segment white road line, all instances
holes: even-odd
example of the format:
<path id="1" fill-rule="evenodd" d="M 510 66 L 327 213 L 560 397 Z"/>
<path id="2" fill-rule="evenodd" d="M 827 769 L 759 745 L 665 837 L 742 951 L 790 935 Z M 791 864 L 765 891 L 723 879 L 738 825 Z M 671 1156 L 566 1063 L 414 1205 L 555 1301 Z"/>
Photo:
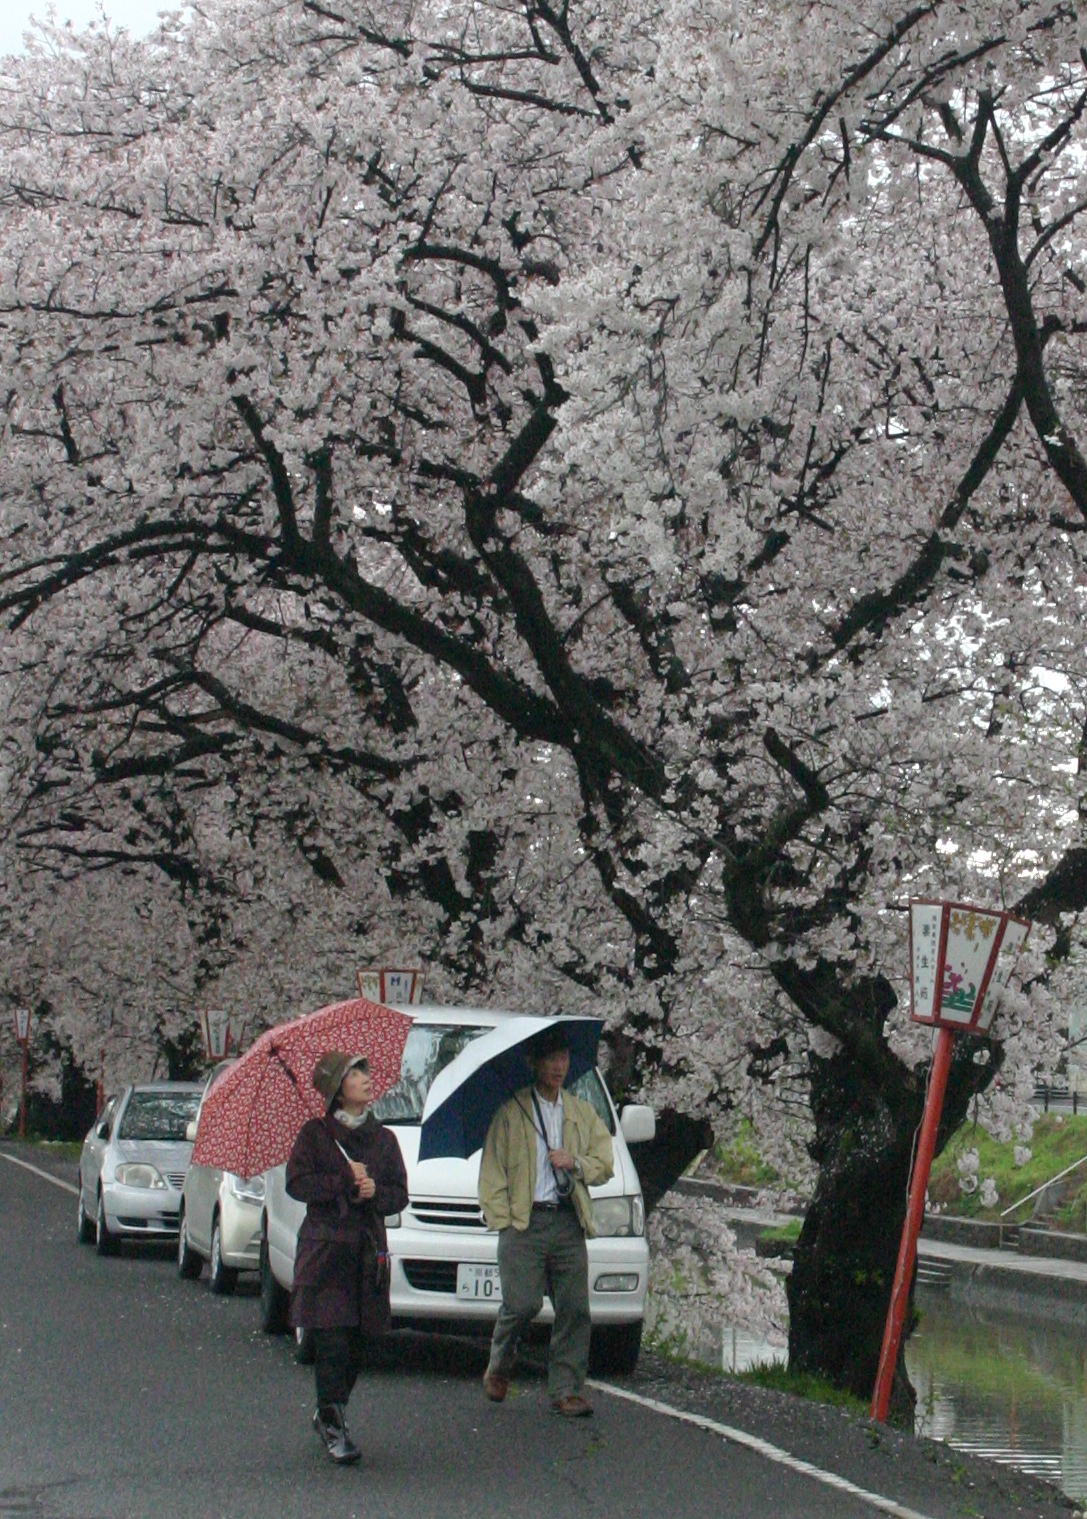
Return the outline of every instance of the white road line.
<path id="1" fill-rule="evenodd" d="M 853 1497 L 896 1519 L 929 1519 L 929 1517 L 896 1501 L 868 1491 L 833 1473 L 826 1471 L 744 1431 L 610 1384 L 590 1379 L 586 1385 L 615 1397 L 629 1401 L 661 1414 L 717 1434 L 730 1441 L 750 1449 L 768 1459 Z"/>
<path id="2" fill-rule="evenodd" d="M 4 1152 L 0 1151 L 0 1158 L 4 1159 L 31 1172 L 56 1186 L 65 1190 L 73 1195 L 78 1195 L 79 1189 L 71 1183 L 64 1181 L 37 1167 L 23 1160 Z"/>

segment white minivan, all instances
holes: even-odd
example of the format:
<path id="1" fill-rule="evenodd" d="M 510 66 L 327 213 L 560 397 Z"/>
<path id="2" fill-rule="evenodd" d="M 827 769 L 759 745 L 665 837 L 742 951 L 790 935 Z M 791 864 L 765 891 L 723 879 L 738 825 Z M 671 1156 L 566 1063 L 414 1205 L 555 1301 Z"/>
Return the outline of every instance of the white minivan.
<path id="1" fill-rule="evenodd" d="M 477 1198 L 480 1151 L 469 1158 L 418 1159 L 420 1120 L 426 1096 L 436 1075 L 475 1039 L 514 1015 L 503 1011 L 436 1007 L 400 1007 L 413 1021 L 403 1052 L 400 1081 L 375 1103 L 373 1113 L 396 1134 L 407 1167 L 409 1209 L 386 1220 L 392 1265 L 391 1303 L 394 1325 L 422 1328 L 488 1328 L 496 1317 L 500 1294 L 496 1263 L 497 1234 L 486 1227 Z M 656 1129 L 652 1108 L 631 1104 L 618 1115 L 599 1071 L 589 1070 L 570 1089 L 594 1106 L 614 1138 L 614 1173 L 611 1180 L 591 1190 L 597 1234 L 588 1242 L 590 1309 L 593 1327 L 591 1365 L 595 1373 L 633 1371 L 639 1353 L 649 1266 L 642 1190 L 627 1144 L 651 1139 Z M 270 1333 L 286 1329 L 297 1236 L 306 1208 L 286 1194 L 284 1166 L 266 1172 L 260 1257 L 262 1326 Z M 539 1322 L 551 1322 L 554 1311 L 546 1298 Z M 551 1020 L 540 1017 L 539 1026 L 546 1029 Z"/>

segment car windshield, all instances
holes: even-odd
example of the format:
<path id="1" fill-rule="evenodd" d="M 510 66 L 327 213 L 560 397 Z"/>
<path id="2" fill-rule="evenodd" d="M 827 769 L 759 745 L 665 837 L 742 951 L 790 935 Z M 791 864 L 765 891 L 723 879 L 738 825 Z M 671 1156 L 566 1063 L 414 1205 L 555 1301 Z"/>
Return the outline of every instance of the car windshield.
<path id="1" fill-rule="evenodd" d="M 374 1116 L 383 1123 L 419 1123 L 427 1094 L 436 1076 L 475 1039 L 492 1030 L 487 1026 L 440 1026 L 415 1023 L 409 1031 L 402 1056 L 400 1080 L 372 1105 Z"/>
<path id="2" fill-rule="evenodd" d="M 118 1139 L 146 1140 L 185 1141 L 187 1124 L 196 1116 L 200 1092 L 134 1091 L 129 1098 L 118 1131 Z"/>

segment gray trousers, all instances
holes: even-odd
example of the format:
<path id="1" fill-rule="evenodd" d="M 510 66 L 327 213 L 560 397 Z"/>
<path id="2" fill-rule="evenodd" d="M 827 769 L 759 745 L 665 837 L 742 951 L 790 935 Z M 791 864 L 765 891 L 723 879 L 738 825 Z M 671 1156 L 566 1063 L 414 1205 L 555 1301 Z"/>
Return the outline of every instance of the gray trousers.
<path id="1" fill-rule="evenodd" d="M 545 1293 L 551 1297 L 555 1313 L 548 1358 L 548 1394 L 553 1399 L 580 1392 L 587 1374 L 590 1340 L 587 1246 L 581 1226 L 572 1206 L 556 1210 L 534 1210 L 528 1228 L 520 1232 L 511 1226 L 499 1232 L 497 1256 L 503 1297 L 492 1340 L 489 1371 L 508 1377 L 514 1364 L 521 1335 L 539 1313 Z"/>

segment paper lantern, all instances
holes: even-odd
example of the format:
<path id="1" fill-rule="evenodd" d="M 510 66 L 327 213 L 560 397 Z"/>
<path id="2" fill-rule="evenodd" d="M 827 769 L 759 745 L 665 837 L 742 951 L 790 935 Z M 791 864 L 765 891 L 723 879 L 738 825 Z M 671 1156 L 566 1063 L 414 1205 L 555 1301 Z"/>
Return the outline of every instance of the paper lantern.
<path id="1" fill-rule="evenodd" d="M 1010 913 L 956 902 L 914 899 L 910 903 L 911 1017 L 914 1021 L 958 1032 L 981 1033 L 988 1031 L 999 1004 L 1001 993 L 1029 933 L 1029 922 Z"/>

